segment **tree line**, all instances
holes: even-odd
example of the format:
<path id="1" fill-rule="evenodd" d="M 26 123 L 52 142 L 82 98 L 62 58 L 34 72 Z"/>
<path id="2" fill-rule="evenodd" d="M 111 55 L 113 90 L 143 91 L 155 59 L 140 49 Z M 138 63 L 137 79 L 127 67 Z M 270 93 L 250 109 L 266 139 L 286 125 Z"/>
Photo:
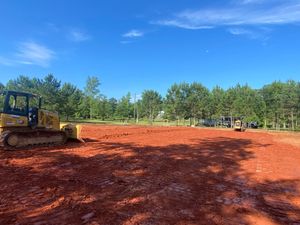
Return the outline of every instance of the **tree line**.
<path id="1" fill-rule="evenodd" d="M 242 85 L 238 84 L 226 90 L 218 86 L 215 87 L 210 90 L 199 82 L 189 83 L 175 83 L 167 90 L 167 94 L 163 97 L 160 93 L 154 90 L 145 90 L 138 100 L 129 93 L 118 99 L 114 98 L 110 98 L 100 93 L 100 82 L 98 78 L 94 76 L 88 77 L 84 89 L 81 90 L 71 83 L 63 83 L 56 78 L 51 73 L 43 78 L 31 78 L 27 76 L 19 76 L 18 78 L 9 80 L 5 85 L 0 83 L 0 90 L 14 90 L 38 94 L 43 97 L 43 105 L 45 109 L 58 111 L 65 120 L 76 119 L 122 120 L 122 121 L 147 119 L 150 123 L 156 120 L 183 121 L 189 120 L 190 124 L 196 125 L 200 119 L 206 119 L 217 120 L 224 116 L 239 117 L 243 117 L 245 122 L 257 121 L 261 127 L 276 129 L 290 129 L 294 130 L 300 128 L 300 82 L 290 80 L 286 82 L 276 81 L 266 85 L 259 89 L 254 89 L 247 85 Z"/>

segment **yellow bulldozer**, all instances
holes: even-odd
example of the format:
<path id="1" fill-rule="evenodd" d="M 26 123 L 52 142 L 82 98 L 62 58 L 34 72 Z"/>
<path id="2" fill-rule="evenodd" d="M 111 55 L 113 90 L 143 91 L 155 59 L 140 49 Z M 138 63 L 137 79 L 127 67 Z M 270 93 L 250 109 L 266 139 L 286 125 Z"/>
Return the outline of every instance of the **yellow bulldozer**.
<path id="1" fill-rule="evenodd" d="M 235 131 L 239 131 L 244 132 L 246 130 L 245 123 L 241 120 L 236 120 L 234 124 L 234 129 Z"/>
<path id="2" fill-rule="evenodd" d="M 0 145 L 4 147 L 4 149 L 11 150 L 23 147 L 39 145 L 63 145 L 69 138 L 81 141 L 80 134 L 81 129 L 80 125 L 66 124 L 60 124 L 60 121 L 58 113 L 42 109 L 42 99 L 40 96 L 33 94 L 15 91 L 3 91 L 0 95 Z"/>

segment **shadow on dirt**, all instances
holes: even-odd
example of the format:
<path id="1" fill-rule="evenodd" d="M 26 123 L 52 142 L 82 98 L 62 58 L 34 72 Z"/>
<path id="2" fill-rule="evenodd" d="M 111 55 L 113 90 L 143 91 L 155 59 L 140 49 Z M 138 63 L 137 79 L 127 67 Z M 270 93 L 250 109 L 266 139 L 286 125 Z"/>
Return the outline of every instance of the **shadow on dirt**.
<path id="1" fill-rule="evenodd" d="M 247 139 L 238 139 L 218 137 L 213 139 L 198 140 L 192 145 L 178 144 L 163 146 L 139 146 L 134 143 L 127 143 L 103 142 L 92 139 L 83 145 L 92 149 L 89 155 L 82 156 L 73 149 L 78 143 L 72 143 L 63 148 L 53 150 L 43 149 L 36 151 L 1 153 L 0 158 L 0 224 L 28 224 L 32 223 L 47 224 L 80 224 L 90 221 L 94 221 L 102 224 L 250 224 L 253 218 L 258 218 L 278 224 L 298 224 L 300 220 L 300 209 L 293 203 L 292 198 L 299 196 L 298 187 L 300 180 L 288 180 L 257 182 L 249 178 L 253 175 L 243 170 L 242 163 L 255 157 L 250 149 L 267 146 L 257 144 Z M 27 160 L 31 160 L 34 155 L 33 165 L 28 165 Z M 19 165 L 10 162 L 20 158 Z"/>
<path id="2" fill-rule="evenodd" d="M 95 142 L 99 142 L 99 140 L 88 138 L 83 138 L 84 142 L 87 143 Z"/>

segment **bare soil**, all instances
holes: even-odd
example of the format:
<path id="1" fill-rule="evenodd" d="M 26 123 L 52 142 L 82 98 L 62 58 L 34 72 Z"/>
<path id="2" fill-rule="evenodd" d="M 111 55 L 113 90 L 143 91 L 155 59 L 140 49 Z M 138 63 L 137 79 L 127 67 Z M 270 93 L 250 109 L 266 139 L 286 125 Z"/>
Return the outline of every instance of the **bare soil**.
<path id="1" fill-rule="evenodd" d="M 29 150 L 19 150 L 11 152 L 0 151 L 0 224 L 32 224 L 36 225 L 51 224 L 223 224 L 300 224 L 300 153 L 299 136 L 295 135 L 254 132 L 235 132 L 231 130 L 221 130 L 190 128 L 162 127 L 106 126 L 90 126 L 84 126 L 82 135 L 86 143 L 69 142 L 64 147 L 42 147 Z"/>

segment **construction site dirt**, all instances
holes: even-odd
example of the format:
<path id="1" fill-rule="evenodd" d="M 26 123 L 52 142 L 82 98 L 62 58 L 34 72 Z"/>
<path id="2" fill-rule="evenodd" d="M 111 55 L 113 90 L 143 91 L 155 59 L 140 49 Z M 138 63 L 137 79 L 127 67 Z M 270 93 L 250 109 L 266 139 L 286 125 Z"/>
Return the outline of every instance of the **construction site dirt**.
<path id="1" fill-rule="evenodd" d="M 0 224 L 31 224 L 35 225 L 62 224 L 213 224 L 300 224 L 300 145 L 299 141 L 300 135 L 262 132 L 235 132 L 230 129 L 224 130 L 183 127 L 160 127 L 83 125 L 82 136 L 86 143 L 69 142 L 64 146 L 38 147 L 31 149 L 21 149 L 14 151 L 0 151 Z"/>

